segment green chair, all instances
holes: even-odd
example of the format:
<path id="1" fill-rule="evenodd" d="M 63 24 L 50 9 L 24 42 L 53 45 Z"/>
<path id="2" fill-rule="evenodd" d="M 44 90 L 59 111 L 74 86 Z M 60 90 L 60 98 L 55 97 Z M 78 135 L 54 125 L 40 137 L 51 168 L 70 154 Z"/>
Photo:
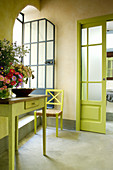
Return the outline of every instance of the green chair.
<path id="1" fill-rule="evenodd" d="M 46 109 L 46 114 L 47 117 L 56 117 L 56 137 L 58 137 L 58 117 L 60 117 L 60 127 L 62 131 L 63 127 L 63 104 L 64 92 L 63 90 L 53 89 L 46 89 L 46 95 L 50 95 L 49 96 L 48 100 L 46 100 L 46 108 L 47 108 L 47 105 L 50 105 L 48 106 L 52 105 L 52 107 L 55 107 L 51 109 Z M 42 110 L 38 110 L 40 111 L 34 111 L 34 132 L 36 135 L 37 121 L 37 116 L 42 116 Z"/>

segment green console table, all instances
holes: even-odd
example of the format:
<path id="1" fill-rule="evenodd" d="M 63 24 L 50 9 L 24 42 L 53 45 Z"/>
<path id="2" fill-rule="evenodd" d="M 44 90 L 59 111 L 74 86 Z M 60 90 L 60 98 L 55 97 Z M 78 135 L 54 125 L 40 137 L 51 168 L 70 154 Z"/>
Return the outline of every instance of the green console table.
<path id="1" fill-rule="evenodd" d="M 38 96 L 33 96 L 17 98 L 5 99 L 0 99 L 0 116 L 4 117 L 8 117 L 8 132 L 9 138 L 9 170 L 14 170 L 15 168 L 15 150 L 18 150 L 18 116 L 25 113 L 38 109 L 42 109 L 43 111 L 43 155 L 46 155 L 46 110 L 45 106 L 46 102 L 46 97 L 49 97 L 46 95 L 36 95 Z"/>

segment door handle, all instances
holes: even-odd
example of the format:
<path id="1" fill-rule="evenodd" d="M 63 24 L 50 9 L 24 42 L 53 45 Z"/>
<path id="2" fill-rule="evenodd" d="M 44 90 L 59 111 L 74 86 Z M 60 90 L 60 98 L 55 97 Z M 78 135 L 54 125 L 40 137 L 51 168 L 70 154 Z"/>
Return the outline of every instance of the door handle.
<path id="1" fill-rule="evenodd" d="M 103 78 L 104 82 L 106 79 L 107 78 Z"/>

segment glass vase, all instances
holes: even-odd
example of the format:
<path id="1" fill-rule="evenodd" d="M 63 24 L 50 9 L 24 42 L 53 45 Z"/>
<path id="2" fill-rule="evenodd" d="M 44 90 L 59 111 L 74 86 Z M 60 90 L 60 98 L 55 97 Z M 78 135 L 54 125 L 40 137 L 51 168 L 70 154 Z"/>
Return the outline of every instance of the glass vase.
<path id="1" fill-rule="evenodd" d="M 0 90 L 0 99 L 4 99 L 11 98 L 12 94 L 12 89 L 10 88 L 6 88 L 8 89 Z"/>

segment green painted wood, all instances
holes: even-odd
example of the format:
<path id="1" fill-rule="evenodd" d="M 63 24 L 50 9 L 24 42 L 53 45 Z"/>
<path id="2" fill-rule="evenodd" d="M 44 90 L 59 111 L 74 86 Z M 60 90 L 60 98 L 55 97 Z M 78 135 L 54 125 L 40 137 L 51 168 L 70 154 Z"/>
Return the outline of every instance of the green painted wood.
<path id="1" fill-rule="evenodd" d="M 38 101 L 40 100 L 42 104 L 42 97 L 44 100 L 43 101 L 43 105 L 36 105 L 36 106 L 31 108 L 31 107 L 27 109 L 25 107 L 25 103 L 28 99 L 29 101 L 29 97 L 27 98 L 18 98 L 7 100 L 0 100 L 0 116 L 8 117 L 8 122 L 9 140 L 9 170 L 14 170 L 15 160 L 15 149 L 18 149 L 18 116 L 25 113 L 38 109 L 43 109 L 43 142 L 43 155 L 46 155 L 46 128 L 45 124 L 46 118 L 46 100 L 45 98 L 48 96 L 44 95 L 43 96 L 43 97 L 34 96 L 30 98 L 30 99 L 32 102 L 38 100 Z M 15 136 L 16 138 L 16 144 L 15 141 Z M 16 128 L 15 130 L 15 126 L 16 124 Z M 43 108 L 41 107 L 44 106 Z"/>
<path id="2" fill-rule="evenodd" d="M 60 127 L 62 131 L 63 129 L 63 117 L 61 113 L 60 120 Z"/>
<path id="3" fill-rule="evenodd" d="M 58 137 L 58 114 L 56 114 L 56 137 Z"/>
<path id="4" fill-rule="evenodd" d="M 105 128 L 106 130 L 106 82 L 103 78 L 106 78 L 106 42 L 106 21 L 109 20 L 113 20 L 113 14 L 109 14 L 111 15 L 107 15 L 99 17 L 91 18 L 83 20 L 79 20 L 77 23 L 77 92 L 76 109 L 76 129 L 79 130 L 81 129 L 91 131 L 103 133 L 104 133 L 106 132 Z M 80 62 L 81 54 L 80 50 L 81 32 L 81 28 L 89 27 L 93 26 L 97 26 L 98 25 L 102 25 L 102 45 L 103 48 L 102 49 L 102 81 L 98 83 L 102 83 L 102 101 L 98 102 L 98 101 L 82 101 L 80 100 L 81 84 L 81 80 L 80 82 L 81 76 L 81 69 L 80 71 L 81 65 L 81 60 Z M 100 115 L 102 123 L 100 121 L 100 124 L 98 123 L 93 122 L 92 124 L 83 120 L 80 121 L 80 117 L 81 109 L 82 105 L 80 104 L 86 104 L 86 106 L 90 104 L 92 107 L 100 105 L 101 107 L 100 111 Z M 84 81 L 84 83 L 88 83 L 88 81 Z M 88 95 L 88 90 L 87 92 L 87 97 Z M 86 122 L 86 124 L 84 123 Z M 84 125 L 84 129 L 83 127 Z M 100 132 L 99 130 L 100 128 Z"/>
<path id="5" fill-rule="evenodd" d="M 81 54 L 81 24 L 78 20 L 77 25 L 77 76 L 76 83 L 77 81 L 76 94 L 76 121 L 77 119 L 76 124 L 76 130 L 79 131 L 80 129 L 80 108 L 81 110 L 80 103 L 80 95 L 81 87 L 80 89 L 81 74 L 81 68 L 80 70 L 81 66 L 81 56 L 80 58 Z"/>
<path id="6" fill-rule="evenodd" d="M 47 111 L 47 115 L 45 116 L 50 117 L 56 117 L 56 136 L 58 137 L 58 119 L 57 117 L 60 116 L 61 121 L 61 131 L 63 128 L 63 106 L 64 94 L 64 90 L 54 89 L 46 89 L 46 96 L 49 95 L 52 97 L 47 101 L 47 97 L 46 100 L 46 106 L 45 106 L 47 109 L 47 104 L 52 105 L 58 105 L 60 106 L 59 110 L 62 111 L 61 114 L 61 116 L 59 112 L 58 114 L 56 110 L 56 113 L 54 109 L 50 109 L 50 113 L 48 113 L 49 108 Z M 42 114 L 43 113 L 38 113 L 37 111 L 37 115 L 41 116 Z M 34 113 L 34 116 L 36 120 L 36 113 Z M 47 123 L 46 121 L 46 125 L 47 127 Z M 35 133 L 36 133 L 35 129 L 34 132 Z M 51 101 L 55 100 L 54 101 L 54 102 Z M 54 94 L 52 93 L 55 92 Z M 53 115 L 52 113 L 53 110 Z M 36 127 L 35 128 L 36 130 Z"/>
<path id="7" fill-rule="evenodd" d="M 90 23 L 84 26 L 87 26 L 87 28 L 98 26 L 102 25 L 102 43 L 100 43 L 100 45 L 102 44 L 102 77 L 102 81 L 98 81 L 98 82 L 102 84 L 102 104 L 99 110 L 98 108 L 97 110 L 98 106 L 98 102 L 97 100 L 95 104 L 95 101 L 92 102 L 96 105 L 91 105 L 89 100 L 88 99 L 87 97 L 86 106 L 82 105 L 81 106 L 81 130 L 85 130 L 90 131 L 104 133 L 106 132 L 105 127 L 106 122 L 104 114 L 105 116 L 106 114 L 106 108 L 105 110 L 102 108 L 105 108 L 104 104 L 106 105 L 103 97 L 106 95 L 106 90 L 105 85 L 103 79 L 106 71 L 105 70 L 105 65 L 104 65 L 106 58 L 104 51 L 106 49 L 105 46 L 104 42 L 105 38 L 103 37 L 106 37 L 106 31 L 105 33 L 106 28 L 105 26 L 105 22 L 98 23 L 94 24 Z M 88 83 L 89 85 L 88 76 L 88 66 L 87 69 L 87 95 L 88 97 Z M 88 58 L 88 51 L 87 53 L 87 67 L 89 63 Z M 87 35 L 87 39 L 89 38 Z M 92 83 L 96 83 L 96 81 L 94 82 Z M 88 45 L 88 40 L 87 43 Z M 88 48 L 86 49 L 88 50 Z"/>
<path id="8" fill-rule="evenodd" d="M 101 22 L 112 21 L 113 19 L 113 14 L 111 14 L 107 15 L 99 16 L 95 17 L 81 20 L 78 21 L 78 23 L 83 24 L 95 23 L 96 25 L 97 22 Z"/>
<path id="9" fill-rule="evenodd" d="M 36 129 L 37 125 L 36 121 L 37 123 L 36 111 L 34 113 L 34 132 L 36 135 Z"/>
<path id="10" fill-rule="evenodd" d="M 8 124 L 9 138 L 9 170 L 14 170 L 15 158 L 15 116 L 12 111 L 13 110 L 9 110 Z"/>
<path id="11" fill-rule="evenodd" d="M 100 121 L 100 106 L 92 106 L 82 105 L 81 114 L 81 119 L 90 120 L 95 120 Z"/>
<path id="12" fill-rule="evenodd" d="M 85 121 L 87 120 L 81 120 L 81 130 L 85 131 L 89 131 L 93 132 L 102 133 L 104 131 L 105 133 L 106 129 L 107 128 L 103 125 L 105 124 L 98 123 L 100 122 L 94 122 L 96 121 L 91 122 L 90 120 L 88 121 L 89 120 Z M 90 128 L 89 129 L 89 127 L 90 127 Z"/>
<path id="13" fill-rule="evenodd" d="M 18 123 L 19 117 L 17 115 L 15 118 L 15 150 L 18 151 Z"/>
<path id="14" fill-rule="evenodd" d="M 45 102 L 45 107 L 42 109 L 43 113 L 43 154 L 45 157 L 46 153 L 46 100 Z"/>

